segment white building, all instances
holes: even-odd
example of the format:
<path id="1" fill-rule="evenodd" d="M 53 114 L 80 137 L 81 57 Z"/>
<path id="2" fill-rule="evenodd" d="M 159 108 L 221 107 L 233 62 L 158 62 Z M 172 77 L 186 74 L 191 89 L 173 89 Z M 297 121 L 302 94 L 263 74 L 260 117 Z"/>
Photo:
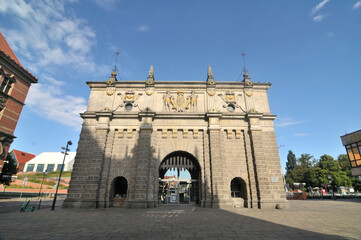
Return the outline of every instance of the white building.
<path id="1" fill-rule="evenodd" d="M 34 158 L 26 163 L 24 168 L 24 172 L 45 172 L 60 171 L 63 163 L 64 158 L 64 154 L 63 154 L 59 152 L 44 152 Z M 75 155 L 76 155 L 76 152 L 68 152 L 68 154 L 65 159 L 63 171 L 71 171 L 73 167 Z"/>

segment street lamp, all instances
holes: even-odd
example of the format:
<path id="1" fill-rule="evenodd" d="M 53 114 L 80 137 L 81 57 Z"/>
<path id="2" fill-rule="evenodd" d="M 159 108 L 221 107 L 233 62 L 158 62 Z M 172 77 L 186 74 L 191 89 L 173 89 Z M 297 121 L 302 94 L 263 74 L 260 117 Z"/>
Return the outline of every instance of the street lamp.
<path id="1" fill-rule="evenodd" d="M 72 145 L 72 142 L 70 141 L 68 141 L 66 147 L 64 148 L 65 147 L 60 148 L 64 150 L 64 152 L 60 152 L 64 154 L 63 162 L 59 176 L 58 182 L 56 190 L 54 197 L 54 198 L 51 210 L 55 210 L 55 206 L 57 195 L 58 189 L 60 184 L 61 176 L 63 171 L 66 155 L 68 155 L 68 153 L 67 152 L 71 150 L 67 149 L 69 148 L 67 147 Z"/>

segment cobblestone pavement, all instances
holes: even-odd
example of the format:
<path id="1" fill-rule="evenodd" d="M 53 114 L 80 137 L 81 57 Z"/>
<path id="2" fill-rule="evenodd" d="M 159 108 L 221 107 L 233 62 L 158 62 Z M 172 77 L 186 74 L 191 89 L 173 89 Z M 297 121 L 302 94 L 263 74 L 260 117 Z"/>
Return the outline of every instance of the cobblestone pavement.
<path id="1" fill-rule="evenodd" d="M 290 201 L 290 209 L 276 210 L 238 209 L 231 211 L 203 208 L 192 206 L 163 206 L 152 209 L 127 209 L 121 208 L 99 209 L 57 209 L 53 211 L 46 209 L 37 210 L 33 212 L 24 212 L 0 213 L 1 224 L 0 239 L 50 239 L 54 240 L 61 239 L 183 239 L 325 239 L 361 239 L 361 201 L 346 200 L 342 201 L 322 200 L 309 200 L 305 201 Z"/>

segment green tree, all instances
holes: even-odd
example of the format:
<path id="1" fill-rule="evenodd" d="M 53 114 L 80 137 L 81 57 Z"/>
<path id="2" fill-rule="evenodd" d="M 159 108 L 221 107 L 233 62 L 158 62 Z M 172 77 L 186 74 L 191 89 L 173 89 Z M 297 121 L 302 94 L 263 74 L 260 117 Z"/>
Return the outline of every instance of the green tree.
<path id="1" fill-rule="evenodd" d="M 14 175 L 18 172 L 17 165 L 17 164 L 14 158 L 9 154 L 8 154 L 6 158 L 7 163 L 4 163 L 4 165 L 2 171 L 2 175 Z"/>
<path id="2" fill-rule="evenodd" d="M 293 189 L 294 183 L 306 183 L 306 187 L 311 186 L 312 182 L 311 179 L 311 175 L 310 168 L 311 168 L 314 161 L 313 159 L 314 159 L 312 155 L 308 154 L 302 154 L 301 157 L 296 160 L 296 165 L 293 170 L 288 170 L 285 177 L 286 182 L 287 184 L 288 182 Z"/>
<path id="3" fill-rule="evenodd" d="M 2 177 L 5 175 L 14 175 L 18 172 L 17 165 L 17 164 L 14 158 L 9 154 L 8 154 L 5 160 L 2 170 L 0 178 L 0 182 L 4 183 L 8 185 L 9 185 L 9 183 L 10 179 Z"/>
<path id="4" fill-rule="evenodd" d="M 340 154 L 337 159 L 337 160 L 339 163 L 342 171 L 345 171 L 350 173 L 350 177 L 351 175 L 351 170 L 350 172 L 351 166 L 348 156 L 345 154 Z"/>
<path id="5" fill-rule="evenodd" d="M 313 170 L 310 172 L 314 173 L 312 175 L 315 185 L 319 185 L 318 186 L 322 183 L 330 184 L 329 183 L 330 179 L 336 186 L 351 186 L 352 182 L 348 175 L 346 171 L 343 171 L 339 162 L 339 161 L 328 155 L 325 154 L 320 157 L 320 159 Z M 331 179 L 327 178 L 330 177 Z"/>
<path id="6" fill-rule="evenodd" d="M 294 153 L 290 150 L 289 151 L 287 156 L 286 169 L 287 172 L 291 170 L 295 170 L 294 169 L 296 166 L 296 157 Z"/>
<path id="7" fill-rule="evenodd" d="M 314 157 L 312 155 L 308 154 L 301 154 L 301 157 L 297 159 L 297 164 L 303 167 L 304 168 L 310 168 L 312 165 L 314 161 Z"/>
<path id="8" fill-rule="evenodd" d="M 345 154 L 340 154 L 337 159 L 337 160 L 339 163 L 342 171 L 346 172 L 347 175 L 351 181 L 352 186 L 353 186 L 356 191 L 361 191 L 361 181 L 358 177 L 352 176 L 351 171 L 351 167 L 349 159 L 347 155 Z"/>

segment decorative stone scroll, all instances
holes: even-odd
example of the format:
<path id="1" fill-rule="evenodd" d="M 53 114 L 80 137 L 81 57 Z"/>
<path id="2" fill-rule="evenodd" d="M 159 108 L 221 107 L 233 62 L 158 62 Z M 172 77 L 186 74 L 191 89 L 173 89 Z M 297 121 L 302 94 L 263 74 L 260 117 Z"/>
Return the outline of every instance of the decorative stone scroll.
<path id="1" fill-rule="evenodd" d="M 120 93 L 116 94 L 121 97 L 122 97 L 123 101 L 123 102 L 118 105 L 113 111 L 115 111 L 119 108 L 124 108 L 125 111 L 130 111 L 134 108 L 132 107 L 138 107 L 139 109 L 138 99 L 144 94 L 142 93 L 137 93 L 137 94 L 132 90 L 128 90 L 130 91 L 126 91 L 124 94 Z M 122 96 L 123 94 L 123 98 Z"/>
<path id="2" fill-rule="evenodd" d="M 232 91 L 229 90 L 224 94 L 221 93 L 217 95 L 225 102 L 222 104 L 223 108 L 228 108 L 226 109 L 230 112 L 234 112 L 236 109 L 237 108 L 241 108 L 239 109 L 243 110 L 241 106 L 240 107 L 240 103 L 241 101 L 237 98 L 243 95 L 239 94 L 237 95 Z"/>

